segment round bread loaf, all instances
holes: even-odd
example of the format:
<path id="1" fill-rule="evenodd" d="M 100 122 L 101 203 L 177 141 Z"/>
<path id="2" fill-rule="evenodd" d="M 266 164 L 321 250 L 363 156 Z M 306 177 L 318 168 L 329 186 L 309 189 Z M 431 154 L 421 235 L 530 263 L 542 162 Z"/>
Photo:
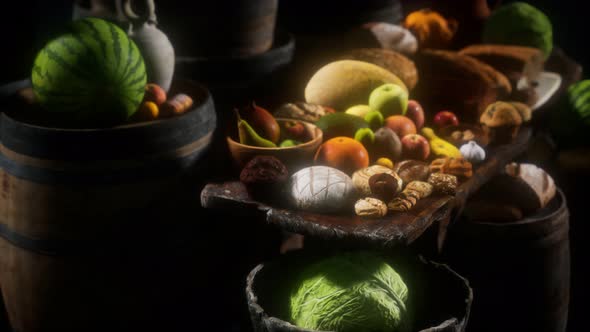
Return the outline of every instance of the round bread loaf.
<path id="1" fill-rule="evenodd" d="M 335 168 L 324 166 L 312 166 L 300 170 L 292 175 L 290 192 L 293 203 L 298 209 L 319 212 L 337 212 L 352 208 L 352 203 L 355 197 L 356 192 L 353 186 L 351 178 L 343 172 Z"/>

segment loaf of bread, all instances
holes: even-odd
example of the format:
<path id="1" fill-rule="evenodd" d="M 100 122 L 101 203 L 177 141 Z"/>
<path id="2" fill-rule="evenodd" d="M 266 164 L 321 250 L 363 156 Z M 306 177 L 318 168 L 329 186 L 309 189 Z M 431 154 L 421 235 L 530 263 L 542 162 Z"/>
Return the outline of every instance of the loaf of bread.
<path id="1" fill-rule="evenodd" d="M 491 66 L 506 76 L 510 80 L 512 87 L 512 93 L 509 99 L 523 102 L 528 105 L 532 105 L 537 101 L 538 97 L 534 88 L 537 84 L 537 80 L 544 67 L 545 59 L 541 50 L 530 47 L 510 45 L 482 44 L 477 44 L 466 47 L 458 53 L 473 57 Z"/>
<path id="2" fill-rule="evenodd" d="M 513 90 L 507 77 L 490 66 L 472 57 L 455 52 L 440 50 L 425 50 L 416 55 L 414 60 L 420 74 L 420 80 L 416 88 L 416 99 L 421 101 L 426 108 L 441 109 L 447 108 L 453 110 L 465 122 L 477 122 L 481 113 L 485 110 L 486 106 L 499 99 L 503 99 L 509 96 Z"/>
<path id="3" fill-rule="evenodd" d="M 481 199 L 492 201 L 500 204 L 504 204 L 518 207 L 522 212 L 524 216 L 529 215 L 546 206 L 555 197 L 556 191 L 556 187 L 554 181 L 551 176 L 542 169 L 532 164 L 519 163 L 511 163 L 505 166 L 505 172 L 491 179 L 480 191 L 476 196 Z"/>
<path id="4" fill-rule="evenodd" d="M 528 195 L 532 197 L 523 208 L 528 211 L 533 211 L 545 207 L 554 197 L 556 193 L 556 187 L 552 177 L 542 169 L 532 164 L 520 163 L 522 164 L 512 163 L 505 167 L 506 174 L 516 179 L 519 184 Z"/>
<path id="5" fill-rule="evenodd" d="M 523 77 L 527 80 L 530 85 L 536 82 L 544 67 L 544 57 L 542 51 L 538 49 L 530 47 L 510 45 L 482 44 L 475 44 L 462 49 L 459 53 L 473 57 L 491 66 L 505 75 L 510 79 L 516 81 Z"/>
<path id="6" fill-rule="evenodd" d="M 392 50 L 376 48 L 359 48 L 357 49 L 353 49 L 342 56 L 342 59 L 368 62 L 384 68 L 390 71 L 401 79 L 409 90 L 412 90 L 416 85 L 418 81 L 418 73 L 414 62 L 402 54 Z"/>

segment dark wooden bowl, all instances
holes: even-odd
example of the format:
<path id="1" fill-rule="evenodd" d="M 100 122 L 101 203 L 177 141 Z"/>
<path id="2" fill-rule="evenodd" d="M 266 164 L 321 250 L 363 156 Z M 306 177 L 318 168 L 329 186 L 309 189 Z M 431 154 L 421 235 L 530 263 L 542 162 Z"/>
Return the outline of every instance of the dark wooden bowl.
<path id="1" fill-rule="evenodd" d="M 468 320 L 473 295 L 468 281 L 456 273 L 447 266 L 428 261 L 420 257 L 399 254 L 395 256 L 387 256 L 386 260 L 398 272 L 409 288 L 408 306 L 413 314 L 412 331 L 430 332 L 435 331 L 449 331 L 457 332 L 464 331 Z M 295 326 L 288 321 L 289 292 L 296 276 L 303 266 L 309 265 L 331 254 L 325 252 L 304 250 L 287 254 L 275 261 L 258 265 L 248 276 L 246 292 L 252 323 L 255 331 L 264 332 L 312 332 L 314 331 Z"/>

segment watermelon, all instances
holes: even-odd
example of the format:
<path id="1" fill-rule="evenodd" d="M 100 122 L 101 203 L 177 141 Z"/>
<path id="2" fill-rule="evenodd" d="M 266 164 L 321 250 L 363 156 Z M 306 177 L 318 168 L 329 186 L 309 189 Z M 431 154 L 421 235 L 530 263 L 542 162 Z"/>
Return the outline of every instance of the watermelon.
<path id="1" fill-rule="evenodd" d="M 590 125 L 590 80 L 584 80 L 572 85 L 568 89 L 568 97 L 570 106 L 574 111 L 583 121 L 586 125 Z"/>
<path id="2" fill-rule="evenodd" d="M 566 93 L 560 98 L 555 111 L 550 113 L 549 127 L 552 134 L 556 141 L 562 148 L 575 147 L 590 140 L 590 80 L 583 80 L 569 86 Z"/>
<path id="3" fill-rule="evenodd" d="M 99 18 L 85 18 L 73 22 L 66 33 L 52 40 L 37 54 L 32 71 L 32 86 L 37 101 L 48 111 L 58 113 L 79 124 L 92 125 L 122 121 L 131 116 L 138 108 L 143 98 L 147 79 L 144 61 L 139 49 L 123 30 L 113 24 Z"/>

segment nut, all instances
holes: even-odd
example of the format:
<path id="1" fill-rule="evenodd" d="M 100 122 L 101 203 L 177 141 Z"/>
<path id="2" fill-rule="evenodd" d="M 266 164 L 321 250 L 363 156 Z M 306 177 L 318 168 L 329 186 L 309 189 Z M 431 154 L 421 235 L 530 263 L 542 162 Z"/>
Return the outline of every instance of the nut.
<path id="1" fill-rule="evenodd" d="M 365 217 L 377 218 L 385 216 L 387 213 L 387 205 L 382 201 L 378 199 L 369 197 L 358 200 L 355 204 L 355 212 L 358 216 Z"/>
<path id="2" fill-rule="evenodd" d="M 368 181 L 371 193 L 373 196 L 385 202 L 391 201 L 398 191 L 398 182 L 392 175 L 385 173 L 379 173 L 381 174 L 376 174 L 370 177 Z"/>

